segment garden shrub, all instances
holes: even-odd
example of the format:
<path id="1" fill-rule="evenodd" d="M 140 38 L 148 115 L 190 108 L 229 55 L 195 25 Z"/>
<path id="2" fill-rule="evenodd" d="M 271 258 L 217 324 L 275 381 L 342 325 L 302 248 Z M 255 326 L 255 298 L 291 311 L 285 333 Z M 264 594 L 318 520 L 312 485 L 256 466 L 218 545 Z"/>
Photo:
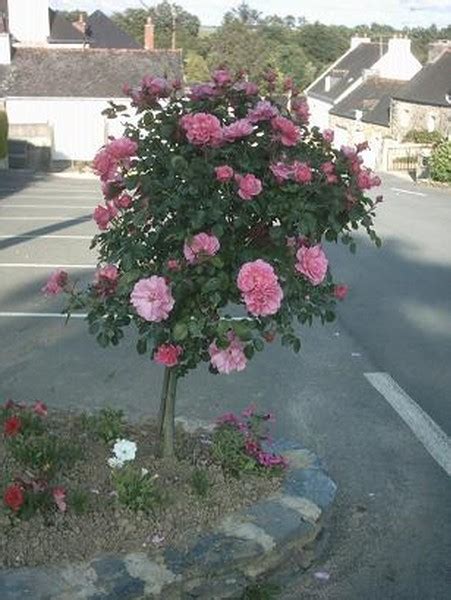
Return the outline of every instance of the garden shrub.
<path id="1" fill-rule="evenodd" d="M 451 141 L 445 141 L 435 147 L 430 158 L 430 170 L 432 179 L 439 182 L 451 182 Z"/>
<path id="2" fill-rule="evenodd" d="M 436 131 L 430 132 L 426 130 L 410 130 L 406 135 L 403 141 L 406 142 L 410 142 L 422 144 L 438 144 L 444 140 L 443 136 L 440 132 Z"/>

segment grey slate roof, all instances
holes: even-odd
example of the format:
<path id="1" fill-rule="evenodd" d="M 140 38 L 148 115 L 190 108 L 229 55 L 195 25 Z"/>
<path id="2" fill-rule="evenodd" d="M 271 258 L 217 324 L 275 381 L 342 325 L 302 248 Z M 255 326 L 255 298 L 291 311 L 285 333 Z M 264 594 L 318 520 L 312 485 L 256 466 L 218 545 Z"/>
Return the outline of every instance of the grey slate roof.
<path id="1" fill-rule="evenodd" d="M 50 35 L 49 43 L 83 43 L 84 37 L 82 33 L 67 19 L 59 12 L 49 9 Z"/>
<path id="2" fill-rule="evenodd" d="M 87 22 L 87 35 L 91 48 L 98 48 L 137 49 L 142 49 L 142 46 L 132 37 L 127 33 L 121 29 L 108 17 L 102 12 L 98 10 L 88 17 Z"/>
<path id="3" fill-rule="evenodd" d="M 355 110 L 359 110 L 363 112 L 362 121 L 389 127 L 390 117 L 390 110 L 391 98 L 405 85 L 405 81 L 391 80 L 374 77 L 370 77 L 351 93 L 331 109 L 330 113 L 339 116 L 354 119 L 356 118 Z"/>
<path id="4" fill-rule="evenodd" d="M 451 97 L 451 50 L 447 50 L 434 62 L 428 64 L 411 79 L 399 92 L 394 95 L 395 99 L 406 101 L 419 104 L 424 104 L 438 106 L 451 106 L 447 101 L 445 97 L 447 94 Z"/>
<path id="5" fill-rule="evenodd" d="M 124 97 L 123 84 L 137 85 L 144 75 L 167 76 L 171 78 L 183 78 L 182 58 L 180 53 L 165 51 L 150 52 L 145 50 L 68 49 L 16 48 L 13 55 L 12 64 L 8 66 L 0 65 L 0 97 L 70 97 L 105 98 Z"/>
<path id="6" fill-rule="evenodd" d="M 308 96 L 316 97 L 333 103 L 336 99 L 362 75 L 363 71 L 372 67 L 387 50 L 387 44 L 381 45 L 378 43 L 369 42 L 360 44 L 340 60 L 330 71 L 326 71 L 322 77 L 307 92 Z M 325 81 L 327 75 L 330 75 L 332 84 L 328 92 L 325 91 Z"/>

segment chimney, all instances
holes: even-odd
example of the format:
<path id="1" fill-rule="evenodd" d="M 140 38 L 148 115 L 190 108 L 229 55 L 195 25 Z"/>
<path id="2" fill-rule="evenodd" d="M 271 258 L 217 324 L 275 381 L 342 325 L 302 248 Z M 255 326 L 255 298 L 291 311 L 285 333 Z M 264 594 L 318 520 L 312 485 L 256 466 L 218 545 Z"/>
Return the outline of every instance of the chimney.
<path id="1" fill-rule="evenodd" d="M 361 44 L 368 43 L 372 42 L 370 41 L 372 40 L 368 37 L 353 36 L 351 39 L 351 43 L 350 46 L 351 50 L 353 50 Z"/>
<path id="2" fill-rule="evenodd" d="M 435 62 L 441 55 L 445 50 L 450 49 L 451 51 L 451 40 L 440 40 L 433 42 L 428 45 L 428 63 Z"/>
<path id="3" fill-rule="evenodd" d="M 388 44 L 388 52 L 398 56 L 398 57 L 403 56 L 410 54 L 411 50 L 411 41 L 409 38 L 400 36 L 394 36 L 393 38 L 389 39 Z"/>
<path id="4" fill-rule="evenodd" d="M 149 16 L 146 23 L 144 31 L 144 46 L 146 50 L 152 51 L 155 49 L 154 34 L 154 25 L 150 16 Z"/>
<path id="5" fill-rule="evenodd" d="M 14 38 L 25 45 L 47 45 L 50 34 L 49 5 L 49 0 L 13 0 L 8 3 L 9 31 Z"/>
<path id="6" fill-rule="evenodd" d="M 86 34 L 87 24 L 85 20 L 85 16 L 84 13 L 80 12 L 79 14 L 78 21 L 73 22 L 73 26 L 84 35 Z"/>

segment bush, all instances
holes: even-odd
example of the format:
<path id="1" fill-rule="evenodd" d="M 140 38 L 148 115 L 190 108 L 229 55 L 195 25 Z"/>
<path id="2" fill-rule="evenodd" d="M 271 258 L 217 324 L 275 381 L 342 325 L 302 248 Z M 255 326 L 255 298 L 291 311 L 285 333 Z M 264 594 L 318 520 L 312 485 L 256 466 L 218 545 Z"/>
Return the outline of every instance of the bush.
<path id="1" fill-rule="evenodd" d="M 8 121 L 6 112 L 0 110 L 0 160 L 6 158 L 8 153 Z"/>
<path id="2" fill-rule="evenodd" d="M 122 410 L 116 410 L 108 408 L 100 410 L 98 414 L 94 415 L 83 415 L 82 420 L 84 427 L 98 439 L 99 439 L 106 443 L 109 443 L 123 436 L 124 424 L 124 414 Z"/>
<path id="3" fill-rule="evenodd" d="M 435 147 L 430 158 L 430 170 L 432 179 L 439 182 L 451 182 L 451 141 L 445 141 Z"/>
<path id="4" fill-rule="evenodd" d="M 133 511 L 142 511 L 146 513 L 153 512 L 162 502 L 162 497 L 160 492 L 155 485 L 154 479 L 150 474 L 143 472 L 140 468 L 132 466 L 126 466 L 113 471 L 112 475 L 113 481 L 118 497 L 119 502 L 128 508 Z"/>
<path id="5" fill-rule="evenodd" d="M 424 144 L 438 144 L 442 142 L 444 138 L 440 132 L 436 131 L 431 132 L 424 130 L 410 130 L 406 135 L 403 141 Z"/>

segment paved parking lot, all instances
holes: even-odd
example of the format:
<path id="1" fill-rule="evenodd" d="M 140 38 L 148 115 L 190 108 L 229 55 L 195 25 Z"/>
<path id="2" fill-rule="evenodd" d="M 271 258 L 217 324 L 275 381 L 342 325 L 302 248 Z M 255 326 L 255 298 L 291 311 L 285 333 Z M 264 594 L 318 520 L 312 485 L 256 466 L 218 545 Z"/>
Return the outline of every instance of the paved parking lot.
<path id="1" fill-rule="evenodd" d="M 298 357 L 275 343 L 253 360 L 242 374 L 212 377 L 202 367 L 179 383 L 178 413 L 191 418 L 211 420 L 224 411 L 240 410 L 252 401 L 277 414 L 276 435 L 299 439 L 322 456 L 340 488 L 330 550 L 318 567 L 332 573 L 328 584 L 309 578 L 288 586 L 284 600 L 427 600 L 448 600 L 451 583 L 448 558 L 451 554 L 451 492 L 448 477 L 386 402 L 363 376 L 378 370 L 365 351 L 339 322 L 326 326 L 303 330 L 303 350 Z M 117 349 L 104 350 L 97 346 L 81 319 L 71 320 L 67 326 L 59 315 L 62 298 L 45 299 L 39 291 L 52 269 L 63 266 L 74 277 L 89 280 L 95 267 L 95 256 L 87 249 L 96 227 L 89 216 L 101 198 L 97 182 L 53 177 L 32 179 L 13 173 L 0 176 L 0 401 L 41 399 L 52 406 L 92 409 L 107 405 L 124 408 L 132 418 L 157 413 L 162 370 L 135 352 L 133 334 Z"/>

